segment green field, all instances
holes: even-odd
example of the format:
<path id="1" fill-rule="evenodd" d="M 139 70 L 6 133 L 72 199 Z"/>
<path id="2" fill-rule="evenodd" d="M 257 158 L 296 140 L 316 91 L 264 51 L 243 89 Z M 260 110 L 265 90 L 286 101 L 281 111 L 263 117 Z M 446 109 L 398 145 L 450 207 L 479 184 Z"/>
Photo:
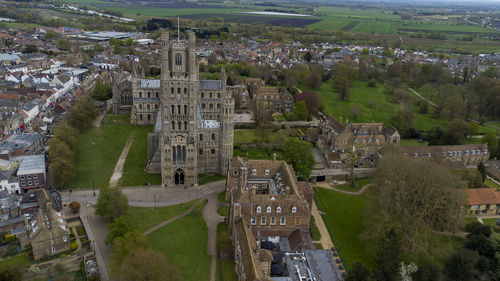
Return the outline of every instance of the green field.
<path id="1" fill-rule="evenodd" d="M 216 281 L 237 281 L 238 277 L 235 272 L 235 264 L 233 258 L 227 259 L 221 259 L 219 253 L 217 256 Z M 230 237 L 228 233 L 227 226 L 225 223 L 219 223 L 217 226 L 217 243 L 219 250 L 222 250 L 221 247 L 226 248 L 232 248 L 231 241 Z"/>
<path id="2" fill-rule="evenodd" d="M 355 187 L 353 187 L 349 184 L 351 183 L 340 185 L 333 186 L 336 188 L 342 190 L 354 192 L 358 191 L 363 187 L 368 184 L 371 183 L 372 179 L 370 178 L 355 178 Z"/>
<path id="3" fill-rule="evenodd" d="M 216 174 L 198 174 L 198 184 L 201 185 L 225 179 L 226 178 L 224 175 Z"/>
<path id="4" fill-rule="evenodd" d="M 97 189 L 108 185 L 116 163 L 127 141 L 136 127 L 124 124 L 129 117 L 123 116 L 116 116 L 108 114 L 105 119 L 105 123 L 99 128 L 92 127 L 86 132 L 79 135 L 76 156 L 77 173 L 76 177 L 69 186 L 69 188 L 77 189 L 80 188 L 92 188 L 93 184 Z"/>
<path id="5" fill-rule="evenodd" d="M 326 216 L 323 216 L 333 242 L 342 261 L 348 270 L 355 261 L 362 262 L 365 266 L 374 267 L 374 253 L 370 252 L 365 242 L 361 240 L 360 236 L 364 229 L 363 222 L 363 211 L 366 199 L 364 194 L 359 196 L 349 195 L 334 191 L 320 188 L 315 188 L 315 197 L 316 203 L 319 209 L 326 212 Z"/>
<path id="6" fill-rule="evenodd" d="M 168 262 L 179 268 L 183 276 L 183 280 L 188 281 L 210 280 L 210 257 L 207 253 L 207 244 L 208 234 L 206 224 L 202 217 L 203 203 L 190 214 L 167 225 L 151 233 L 147 237 L 154 249 L 163 252 Z"/>
<path id="7" fill-rule="evenodd" d="M 400 145 L 403 146 L 427 146 L 428 144 L 428 142 L 420 142 L 416 139 L 401 139 L 400 141 Z"/>
<path id="8" fill-rule="evenodd" d="M 497 184 L 491 180 L 487 178 L 486 177 L 484 184 L 488 186 L 489 187 L 495 188 L 499 190 L 500 190 L 500 185 Z"/>
<path id="9" fill-rule="evenodd" d="M 8 265 L 17 264 L 27 264 L 29 263 L 28 259 L 26 255 L 17 255 L 17 256 L 5 258 L 0 261 L 0 267 Z"/>
<path id="10" fill-rule="evenodd" d="M 138 228 L 142 232 L 143 232 L 171 218 L 181 214 L 185 212 L 190 208 L 195 205 L 200 203 L 199 200 L 194 200 L 189 202 L 172 206 L 152 208 L 150 207 L 130 207 L 130 214 L 131 220 Z"/>
<path id="11" fill-rule="evenodd" d="M 256 135 L 256 130 L 234 130 L 234 145 L 238 145 L 242 143 L 246 143 L 263 142 L 261 141 L 268 142 L 279 142 L 283 139 L 283 134 L 281 130 L 275 131 L 274 130 L 267 132 L 266 133 L 263 140 L 260 136 Z"/>
<path id="12" fill-rule="evenodd" d="M 107 114 L 104 119 L 100 128 L 93 127 L 79 136 L 76 156 L 77 170 L 77 176 L 69 186 L 71 188 L 92 188 L 93 185 L 98 188 L 108 185 L 118 159 L 129 138 L 133 138 L 134 140 L 126 159 L 124 166 L 122 178 L 119 181 L 119 186 L 137 186 L 142 185 L 146 182 L 156 185 L 161 183 L 161 179 L 160 175 L 151 175 L 144 172 L 147 162 L 147 135 L 151 130 L 150 126 L 143 127 L 130 125 L 129 116 L 119 116 L 111 114 Z"/>

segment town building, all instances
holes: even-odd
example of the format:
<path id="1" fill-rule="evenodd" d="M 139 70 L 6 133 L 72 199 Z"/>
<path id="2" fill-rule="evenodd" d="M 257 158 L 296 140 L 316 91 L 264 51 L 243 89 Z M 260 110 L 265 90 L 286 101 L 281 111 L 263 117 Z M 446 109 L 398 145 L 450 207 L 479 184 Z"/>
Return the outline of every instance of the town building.
<path id="1" fill-rule="evenodd" d="M 45 187 L 46 175 L 46 170 L 45 155 L 29 155 L 24 158 L 18 169 L 17 174 L 22 191 L 25 192 L 30 189 L 34 189 L 41 188 Z"/>
<path id="2" fill-rule="evenodd" d="M 443 163 L 455 168 L 469 168 L 467 167 L 476 168 L 481 163 L 486 163 L 490 155 L 487 144 L 468 144 L 466 145 L 452 145 L 430 146 L 401 146 L 400 150 L 403 155 L 416 159 L 429 159 Z"/>
<path id="3" fill-rule="evenodd" d="M 468 201 L 468 210 L 471 214 L 476 215 L 500 215 L 500 191 L 495 188 L 471 188 L 467 189 Z"/>
<path id="4" fill-rule="evenodd" d="M 132 90 L 131 124 L 138 125 L 154 125 L 154 131 L 148 135 L 148 164 L 146 168 L 149 173 L 162 173 L 162 186 L 178 186 L 197 185 L 198 173 L 225 173 L 233 153 L 234 101 L 226 87 L 226 76 L 223 68 L 221 72 L 221 80 L 200 80 L 198 62 L 195 49 L 196 38 L 193 32 L 189 32 L 189 37 L 185 39 L 177 38 L 170 41 L 168 32 L 161 36 L 161 79 L 146 79 L 139 75 L 134 65 L 130 79 Z M 117 89 L 114 93 L 114 101 L 120 101 L 120 106 L 115 110 L 126 112 L 125 106 L 129 104 L 128 92 Z"/>
<path id="5" fill-rule="evenodd" d="M 294 98 L 290 93 L 281 91 L 279 88 L 273 87 L 261 87 L 257 89 L 256 93 L 253 98 L 258 106 L 264 106 L 268 110 L 273 113 L 291 112 L 293 107 L 294 102 Z"/>

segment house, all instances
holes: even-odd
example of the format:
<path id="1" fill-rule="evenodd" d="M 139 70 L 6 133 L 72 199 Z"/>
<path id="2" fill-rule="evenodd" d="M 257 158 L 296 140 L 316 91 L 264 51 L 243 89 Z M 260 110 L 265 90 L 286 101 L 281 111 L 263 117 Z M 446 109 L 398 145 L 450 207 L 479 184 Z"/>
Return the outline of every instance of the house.
<path id="1" fill-rule="evenodd" d="M 275 87 L 260 87 L 257 91 L 253 98 L 260 105 L 258 106 L 263 106 L 267 109 L 273 113 L 290 112 L 292 111 L 294 100 L 293 96 L 289 93 L 280 91 L 280 89 Z"/>
<path id="2" fill-rule="evenodd" d="M 227 86 L 227 90 L 231 92 L 231 95 L 235 101 L 235 109 L 244 109 L 249 108 L 250 104 L 250 97 L 247 89 L 246 86 L 239 84 L 241 85 Z"/>
<path id="3" fill-rule="evenodd" d="M 487 144 L 470 144 L 466 145 L 452 145 L 430 146 L 401 146 L 400 150 L 403 155 L 416 159 L 429 159 L 444 163 L 452 167 L 459 168 L 477 167 L 478 163 L 486 163 L 490 155 Z"/>
<path id="4" fill-rule="evenodd" d="M 10 161 L 17 161 L 20 163 L 21 160 L 26 155 L 30 155 L 37 151 L 41 149 L 43 145 L 43 140 L 41 135 L 37 133 L 23 133 L 21 134 L 16 134 L 1 143 L 0 144 L 0 155 L 4 154 L 8 155 Z M 16 156 L 22 156 L 19 160 Z"/>
<path id="5" fill-rule="evenodd" d="M 46 170 L 45 155 L 30 155 L 25 157 L 20 165 L 18 170 L 17 175 L 19 179 L 19 183 L 24 193 L 29 189 L 33 189 L 42 188 L 45 186 L 46 176 Z"/>
<path id="6" fill-rule="evenodd" d="M 38 209 L 30 215 L 26 214 L 24 215 L 25 227 L 25 232 L 19 237 L 20 239 L 21 246 L 24 250 L 29 245 L 31 245 L 34 260 L 37 260 L 48 257 L 70 250 L 70 232 L 67 224 L 62 212 L 56 210 L 53 206 L 53 201 L 52 197 L 46 189 L 40 189 L 38 193 Z"/>
<path id="7" fill-rule="evenodd" d="M 15 65 L 21 63 L 21 59 L 18 55 L 14 54 L 8 54 L 2 53 L 4 54 L 0 54 L 0 62 L 2 65 L 6 65 L 10 66 L 11 65 Z"/>
<path id="8" fill-rule="evenodd" d="M 3 133 L 5 135 L 12 135 L 20 132 L 21 128 L 21 124 L 23 124 L 23 116 L 20 114 L 13 112 L 11 113 L 13 114 L 0 114 L 0 129 Z"/>
<path id="9" fill-rule="evenodd" d="M 0 174 L 0 190 L 2 190 L 8 193 L 9 194 L 20 194 L 21 192 L 21 188 L 20 190 L 18 179 L 11 171 L 7 170 L 8 171 L 1 171 Z"/>
<path id="10" fill-rule="evenodd" d="M 495 188 L 473 188 L 471 189 L 467 189 L 468 201 L 468 209 L 471 214 L 476 215 L 500 215 L 500 191 Z"/>

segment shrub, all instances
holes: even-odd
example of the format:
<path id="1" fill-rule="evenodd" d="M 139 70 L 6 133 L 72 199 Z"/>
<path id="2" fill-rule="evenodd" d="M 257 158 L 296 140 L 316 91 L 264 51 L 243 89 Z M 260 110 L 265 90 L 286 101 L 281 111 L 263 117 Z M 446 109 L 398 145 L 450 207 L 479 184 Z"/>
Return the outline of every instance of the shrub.
<path id="1" fill-rule="evenodd" d="M 11 242 L 15 240 L 15 236 L 14 235 L 9 233 L 10 234 L 6 234 L 5 237 L 5 239 L 7 242 Z"/>
<path id="2" fill-rule="evenodd" d="M 77 248 L 77 243 L 75 242 L 71 242 L 70 247 L 71 250 L 76 250 Z"/>
<path id="3" fill-rule="evenodd" d="M 377 84 L 376 80 L 372 78 L 373 79 L 370 79 L 367 85 L 370 87 L 376 87 L 376 82 Z"/>

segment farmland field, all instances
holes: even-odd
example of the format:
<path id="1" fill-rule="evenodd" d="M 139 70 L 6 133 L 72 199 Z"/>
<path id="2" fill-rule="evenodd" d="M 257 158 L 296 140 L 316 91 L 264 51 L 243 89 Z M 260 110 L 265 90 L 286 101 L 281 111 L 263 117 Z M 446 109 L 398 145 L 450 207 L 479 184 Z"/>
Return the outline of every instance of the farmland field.
<path id="1" fill-rule="evenodd" d="M 362 21 L 361 23 L 357 25 L 352 29 L 350 30 L 351 32 L 368 33 L 389 34 L 395 34 L 396 30 L 395 24 L 391 22 L 385 21 Z"/>

